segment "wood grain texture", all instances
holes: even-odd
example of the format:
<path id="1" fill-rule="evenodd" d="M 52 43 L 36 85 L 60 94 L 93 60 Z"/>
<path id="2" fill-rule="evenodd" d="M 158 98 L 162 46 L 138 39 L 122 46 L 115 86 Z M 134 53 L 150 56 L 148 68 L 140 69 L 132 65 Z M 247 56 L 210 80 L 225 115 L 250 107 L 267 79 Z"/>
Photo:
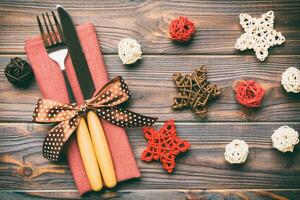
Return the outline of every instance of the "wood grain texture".
<path id="1" fill-rule="evenodd" d="M 173 1 L 169 0 L 163 1 L 125 1 L 113 0 L 99 1 L 95 0 L 86 2 L 82 0 L 74 2 L 70 0 L 59 2 L 68 9 L 74 20 L 78 24 L 90 21 L 94 23 L 101 42 L 101 46 L 104 53 L 117 53 L 117 43 L 125 37 L 132 37 L 138 40 L 142 45 L 142 49 L 145 54 L 224 54 L 244 55 L 247 54 L 254 56 L 253 51 L 247 51 L 242 53 L 234 48 L 235 41 L 243 32 L 239 24 L 239 14 L 245 12 L 259 18 L 262 13 L 272 10 L 275 12 L 275 28 L 283 34 L 287 39 L 286 43 L 281 47 L 274 47 L 270 52 L 271 55 L 294 54 L 300 54 L 300 37 L 299 33 L 300 25 L 300 1 L 225 1 Z M 44 1 L 0 0 L 0 53 L 23 53 L 24 39 L 39 34 L 38 27 L 35 19 L 35 15 L 40 14 L 48 10 L 56 8 L 57 1 Z M 171 42 L 169 38 L 168 27 L 171 20 L 180 15 L 188 15 L 197 27 L 194 39 L 189 45 L 180 45 Z"/>
<path id="2" fill-rule="evenodd" d="M 86 200 L 95 199 L 105 199 L 128 200 L 136 199 L 149 200 L 153 200 L 157 199 L 162 200 L 180 200 L 184 199 L 189 200 L 253 200 L 259 199 L 264 200 L 296 200 L 300 194 L 299 190 L 231 190 L 127 190 L 107 191 L 99 193 L 92 193 L 88 194 L 81 198 L 79 197 L 77 192 L 73 190 L 63 191 L 12 191 L 0 192 L 0 199 L 6 199 L 23 200 L 34 199 L 38 200 L 43 199 L 82 199 Z"/>
<path id="3" fill-rule="evenodd" d="M 120 59 L 114 55 L 108 55 L 104 57 L 111 78 L 121 74 L 126 81 L 133 95 L 128 107 L 134 111 L 141 113 L 159 117 L 160 122 L 173 118 L 179 121 L 199 121 L 199 118 L 193 114 L 191 110 L 175 111 L 171 109 L 172 99 L 176 94 L 176 89 L 171 77 L 174 72 L 191 73 L 198 65 L 205 64 L 208 68 L 208 79 L 211 83 L 219 85 L 222 90 L 221 96 L 210 104 L 208 110 L 208 117 L 202 121 L 300 121 L 300 95 L 291 95 L 287 94 L 280 84 L 281 74 L 284 70 L 291 66 L 296 66 L 300 61 L 300 56 L 272 56 L 268 58 L 268 62 L 261 63 L 252 56 L 181 56 L 180 57 L 174 55 L 164 56 L 155 55 L 149 56 L 144 56 L 142 62 L 132 66 L 126 67 L 122 66 Z M 35 84 L 26 89 L 19 89 L 12 86 L 1 72 L 0 80 L 1 85 L 0 88 L 0 119 L 4 121 L 23 121 L 27 122 L 31 121 L 32 112 L 38 99 L 41 95 L 38 88 Z M 262 85 L 266 92 L 261 108 L 255 110 L 247 109 L 241 106 L 236 102 L 232 88 L 233 82 L 240 79 L 255 79 Z M 0 57 L 1 71 L 3 72 L 5 65 L 8 61 L 8 57 Z"/>
<path id="4" fill-rule="evenodd" d="M 191 150 L 178 158 L 175 173 L 170 176 L 162 170 L 159 161 L 148 164 L 139 160 L 140 154 L 145 147 L 146 141 L 142 136 L 141 129 L 128 129 L 128 135 L 143 175 L 141 179 L 131 180 L 120 184 L 114 190 L 88 194 L 82 199 L 144 199 L 167 200 L 172 199 L 248 200 L 252 199 L 267 200 L 275 199 L 282 200 L 300 200 L 300 145 L 296 146 L 295 152 L 284 154 L 272 149 L 270 137 L 274 129 L 282 125 L 288 125 L 300 131 L 300 95 L 288 95 L 280 85 L 280 76 L 285 69 L 292 66 L 300 66 L 300 0 L 230 1 L 163 0 L 159 1 L 145 0 L 130 1 L 126 0 L 76 0 L 65 0 L 61 1 L 51 0 L 0 0 L 0 199 L 80 199 L 66 163 L 52 163 L 42 157 L 42 141 L 50 126 L 30 123 L 33 109 L 37 100 L 41 95 L 35 82 L 26 89 L 15 88 L 6 81 L 3 71 L 11 56 L 24 56 L 24 43 L 25 39 L 39 34 L 35 16 L 49 10 L 54 9 L 57 3 L 63 5 L 71 14 L 76 24 L 91 22 L 95 25 L 110 78 L 121 74 L 128 84 L 133 95 L 131 100 L 126 106 L 132 110 L 147 115 L 160 117 L 159 122 L 154 128 L 159 128 L 165 120 L 172 118 L 176 120 L 178 132 L 181 137 L 190 141 L 192 145 Z M 177 93 L 170 76 L 175 72 L 189 73 L 200 64 L 208 65 L 208 80 L 221 86 L 223 95 L 209 105 L 208 119 L 200 120 L 189 110 L 175 111 L 171 110 L 172 97 Z M 263 62 L 257 61 L 252 50 L 243 52 L 234 49 L 235 40 L 244 32 L 239 24 L 239 13 L 247 13 L 256 17 L 272 9 L 275 14 L 275 29 L 286 37 L 286 42 L 282 45 L 270 49 L 268 58 Z M 236 79 L 256 79 L 267 91 L 262 107 L 256 110 L 248 110 L 237 104 L 231 86 Z M 198 27 L 192 41 L 184 46 L 170 41 L 168 31 L 169 21 L 181 15 L 187 15 Z M 135 65 L 124 67 L 117 55 L 117 43 L 125 37 L 133 37 L 142 44 L 143 60 Z M 250 153 L 247 162 L 240 166 L 233 166 L 226 163 L 223 155 L 225 145 L 233 139 L 244 139 L 250 146 Z"/>
<path id="5" fill-rule="evenodd" d="M 146 141 L 142 135 L 141 129 L 137 128 L 129 129 L 127 132 L 137 160 L 142 173 L 142 178 L 119 184 L 116 190 L 121 189 L 206 189 L 254 188 L 256 189 L 267 188 L 271 189 L 278 188 L 291 188 L 295 189 L 299 188 L 300 182 L 300 146 L 297 146 L 293 154 L 283 154 L 273 149 L 270 137 L 275 129 L 282 125 L 288 125 L 298 130 L 300 129 L 300 124 L 295 122 L 291 123 L 184 123 L 177 123 L 177 130 L 180 137 L 189 140 L 192 146 L 190 151 L 184 154 L 177 159 L 177 165 L 174 174 L 170 175 L 163 171 L 160 162 L 145 163 L 140 160 L 140 155 L 146 144 Z M 42 157 L 42 144 L 44 135 L 50 128 L 50 126 L 24 123 L 0 123 L 0 189 L 5 189 L 14 190 L 18 189 L 23 190 L 50 190 L 75 189 L 75 187 L 68 167 L 63 163 L 52 163 Z M 250 153 L 246 163 L 240 166 L 229 165 L 224 159 L 224 149 L 226 144 L 237 138 L 245 140 L 250 145 Z M 162 124 L 160 123 L 154 126 L 158 129 Z"/>

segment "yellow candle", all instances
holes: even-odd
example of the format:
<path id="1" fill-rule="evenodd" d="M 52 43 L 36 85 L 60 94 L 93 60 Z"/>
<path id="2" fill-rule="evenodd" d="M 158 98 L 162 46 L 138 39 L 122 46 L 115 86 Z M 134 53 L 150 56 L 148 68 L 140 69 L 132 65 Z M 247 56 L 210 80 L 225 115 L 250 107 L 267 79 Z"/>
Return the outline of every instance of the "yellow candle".
<path id="1" fill-rule="evenodd" d="M 102 175 L 104 183 L 108 188 L 110 188 L 114 187 L 117 183 L 114 167 L 110 152 L 106 138 L 103 128 L 97 114 L 93 111 L 89 111 L 87 115 L 88 124 L 93 144 L 97 159 Z"/>
<path id="2" fill-rule="evenodd" d="M 77 128 L 77 134 L 76 132 L 78 144 L 80 152 L 88 179 L 90 184 L 93 191 L 99 191 L 102 189 L 103 185 L 101 177 L 101 173 L 98 165 L 96 156 L 90 136 L 90 134 L 86 123 L 84 118 L 82 117 L 81 116 L 80 122 Z"/>

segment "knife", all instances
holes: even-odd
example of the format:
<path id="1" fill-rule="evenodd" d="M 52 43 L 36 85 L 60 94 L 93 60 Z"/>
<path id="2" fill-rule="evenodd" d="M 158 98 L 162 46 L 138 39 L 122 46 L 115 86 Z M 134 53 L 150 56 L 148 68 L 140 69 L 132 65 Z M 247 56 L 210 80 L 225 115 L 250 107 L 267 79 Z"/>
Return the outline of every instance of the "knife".
<path id="1" fill-rule="evenodd" d="M 80 129 L 77 130 L 77 137 L 80 151 L 84 161 L 85 168 L 87 172 L 91 177 L 91 179 L 94 179 L 93 170 L 90 171 L 88 164 L 89 154 L 91 152 L 86 152 L 83 143 L 86 138 L 91 137 L 91 139 L 98 163 L 104 182 L 107 187 L 111 188 L 115 186 L 117 182 L 113 164 L 108 145 L 104 131 L 100 121 L 96 113 L 90 110 L 87 115 L 88 121 L 88 125 L 90 132 L 90 136 L 87 131 L 82 131 L 86 134 L 82 134 L 78 131 L 82 130 Z M 64 8 L 60 6 L 57 6 L 57 10 L 59 15 L 65 39 L 69 50 L 70 55 L 82 93 L 85 99 L 90 99 L 95 89 L 94 85 L 88 66 L 86 59 L 84 54 L 74 25 L 70 16 Z M 85 123 L 83 118 L 80 120 Z M 83 99 L 80 103 L 84 103 Z"/>

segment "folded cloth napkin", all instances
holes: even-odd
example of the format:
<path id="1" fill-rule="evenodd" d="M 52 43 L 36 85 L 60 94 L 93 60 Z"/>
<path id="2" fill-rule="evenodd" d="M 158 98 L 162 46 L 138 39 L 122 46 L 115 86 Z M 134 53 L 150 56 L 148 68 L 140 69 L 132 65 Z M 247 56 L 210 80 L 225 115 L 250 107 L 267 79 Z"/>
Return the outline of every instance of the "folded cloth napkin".
<path id="1" fill-rule="evenodd" d="M 25 49 L 28 59 L 32 66 L 40 90 L 44 98 L 52 99 L 64 102 L 69 103 L 67 91 L 62 73 L 58 65 L 48 57 L 46 50 L 40 37 L 35 37 L 26 40 Z M 123 128 L 113 125 L 106 121 L 101 120 L 107 139 L 114 165 L 118 182 L 133 178 L 137 178 L 141 176 L 125 131 Z M 92 77 L 96 90 L 104 86 L 108 81 L 108 75 L 103 60 L 96 34 L 96 31 L 92 23 L 88 23 L 77 26 L 77 31 Z M 80 194 L 81 195 L 91 190 L 81 158 L 76 139 L 72 137 L 67 149 L 67 159 L 76 185 Z M 68 55 L 65 62 L 66 66 L 66 70 L 77 102 L 82 102 L 83 98 L 70 57 Z"/>

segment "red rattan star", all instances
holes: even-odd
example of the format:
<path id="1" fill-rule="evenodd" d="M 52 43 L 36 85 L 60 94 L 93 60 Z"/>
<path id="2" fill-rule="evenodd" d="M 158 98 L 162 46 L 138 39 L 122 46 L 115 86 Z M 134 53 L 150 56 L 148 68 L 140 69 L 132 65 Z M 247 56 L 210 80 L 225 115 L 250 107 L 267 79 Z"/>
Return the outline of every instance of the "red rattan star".
<path id="1" fill-rule="evenodd" d="M 175 159 L 177 155 L 181 152 L 185 152 L 190 148 L 190 144 L 188 141 L 180 139 L 177 135 L 175 125 L 173 120 L 168 120 L 159 131 L 157 131 L 150 127 L 143 129 L 144 138 L 148 140 L 148 146 L 143 152 L 140 159 L 146 162 L 150 162 L 153 160 L 160 160 L 164 168 L 167 172 L 172 173 L 176 165 Z"/>

